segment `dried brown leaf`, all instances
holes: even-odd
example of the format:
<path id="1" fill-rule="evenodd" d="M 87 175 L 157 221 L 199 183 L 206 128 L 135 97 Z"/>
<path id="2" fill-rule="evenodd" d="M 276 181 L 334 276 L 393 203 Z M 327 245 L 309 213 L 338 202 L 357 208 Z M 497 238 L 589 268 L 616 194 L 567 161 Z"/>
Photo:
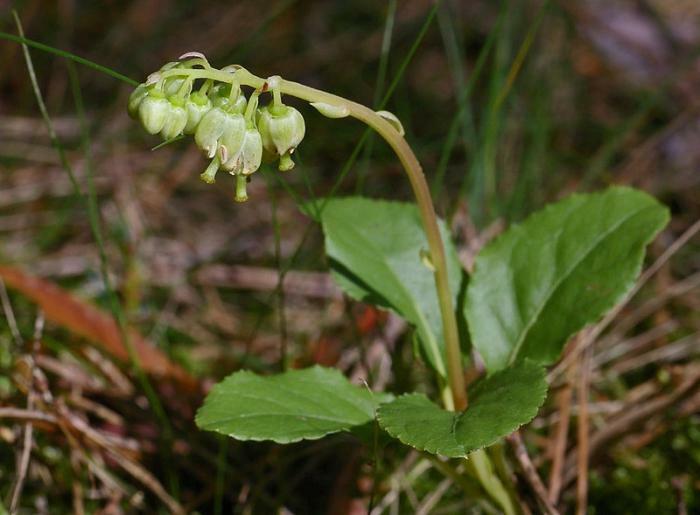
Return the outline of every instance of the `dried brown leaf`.
<path id="1" fill-rule="evenodd" d="M 41 307 L 47 319 L 94 343 L 119 360 L 128 361 L 129 357 L 127 349 L 121 337 L 119 329 L 113 318 L 101 310 L 77 298 L 69 292 L 46 280 L 29 275 L 15 267 L 0 265 L 0 276 L 8 286 L 20 292 Z M 152 345 L 136 331 L 130 329 L 129 338 L 145 371 L 155 376 L 173 380 L 187 391 L 194 392 L 198 389 L 198 382 L 181 367 L 170 360 L 168 356 Z"/>

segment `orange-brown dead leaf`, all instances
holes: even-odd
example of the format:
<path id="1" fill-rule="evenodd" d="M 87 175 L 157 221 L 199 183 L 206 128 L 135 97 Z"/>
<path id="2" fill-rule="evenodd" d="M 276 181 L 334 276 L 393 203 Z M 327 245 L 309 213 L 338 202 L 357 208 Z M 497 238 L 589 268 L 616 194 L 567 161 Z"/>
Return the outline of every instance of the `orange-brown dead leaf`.
<path id="1" fill-rule="evenodd" d="M 69 292 L 46 280 L 29 275 L 14 267 L 0 265 L 0 276 L 8 286 L 20 292 L 41 307 L 47 319 L 94 343 L 119 360 L 128 361 L 129 357 L 127 349 L 121 337 L 118 326 L 113 318 L 101 310 L 75 297 Z M 152 375 L 173 380 L 188 391 L 195 392 L 198 388 L 197 381 L 181 367 L 173 362 L 163 353 L 152 345 L 136 331 L 130 329 L 129 338 L 144 370 Z"/>

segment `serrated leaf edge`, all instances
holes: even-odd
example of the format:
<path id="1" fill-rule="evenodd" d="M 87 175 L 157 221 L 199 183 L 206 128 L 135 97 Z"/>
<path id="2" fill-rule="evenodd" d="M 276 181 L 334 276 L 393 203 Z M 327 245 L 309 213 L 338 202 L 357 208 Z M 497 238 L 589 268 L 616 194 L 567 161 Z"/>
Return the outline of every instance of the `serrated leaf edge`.
<path id="1" fill-rule="evenodd" d="M 496 437 L 487 443 L 457 455 L 445 455 L 439 452 L 438 449 L 431 446 L 417 446 L 406 440 L 405 435 L 392 431 L 384 425 L 382 417 L 382 407 L 398 401 L 403 398 L 412 397 L 422 397 L 433 403 L 425 394 L 415 392 L 404 394 L 395 398 L 394 401 L 383 403 L 378 406 L 376 412 L 376 417 L 379 424 L 390 436 L 397 439 L 407 446 L 433 454 L 445 456 L 449 458 L 456 458 L 465 457 L 475 451 L 488 447 L 517 430 L 521 427 L 528 424 L 534 419 L 547 398 L 549 386 L 545 384 L 545 388 L 540 393 L 540 398 L 537 403 L 537 407 L 529 418 L 516 426 L 507 433 Z M 541 365 L 531 362 L 534 365 L 544 369 Z M 435 404 L 436 408 L 446 411 L 439 406 Z M 499 373 L 509 369 L 503 369 L 496 372 Z M 455 443 L 459 444 L 455 437 Z"/>

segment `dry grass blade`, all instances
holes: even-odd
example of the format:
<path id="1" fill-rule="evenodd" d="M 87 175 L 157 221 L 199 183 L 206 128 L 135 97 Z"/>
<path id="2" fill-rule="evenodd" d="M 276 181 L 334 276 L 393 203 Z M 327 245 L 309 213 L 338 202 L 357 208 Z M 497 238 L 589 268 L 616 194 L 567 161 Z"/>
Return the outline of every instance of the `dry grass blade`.
<path id="1" fill-rule="evenodd" d="M 197 274 L 197 282 L 202 285 L 238 289 L 247 289 L 259 291 L 274 291 L 278 289 L 281 275 L 277 269 L 248 266 L 236 266 L 210 265 L 200 270 Z M 342 292 L 328 273 L 312 272 L 288 271 L 283 276 L 282 288 L 285 294 L 306 296 L 316 298 L 342 298 Z"/>
<path id="2" fill-rule="evenodd" d="M 25 422 L 22 451 L 19 457 L 16 472 L 15 483 L 12 491 L 10 505 L 10 513 L 13 515 L 17 513 L 21 496 L 29 466 L 32 447 L 33 445 L 33 434 L 34 428 L 30 419 Z M 30 378 L 28 383 L 27 402 L 27 410 L 30 411 L 34 409 L 36 395 L 33 384 L 34 370 L 34 356 L 38 350 L 44 326 L 44 317 L 42 312 L 39 312 L 36 318 L 34 332 L 29 359 L 30 366 L 29 373 Z"/>
<path id="3" fill-rule="evenodd" d="M 666 336 L 682 327 L 678 321 L 671 319 L 637 335 L 622 341 L 605 338 L 601 340 L 599 346 L 602 350 L 594 355 L 593 368 L 598 369 L 608 364 L 613 361 L 622 359 L 629 355 L 633 355 L 644 350 L 658 341 L 658 339 Z"/>
<path id="4" fill-rule="evenodd" d="M 54 424 L 57 423 L 57 418 L 52 414 L 36 410 L 30 410 L 21 408 L 5 407 L 0 407 L 0 419 L 7 418 L 37 422 L 42 422 L 50 424 Z"/>
<path id="5" fill-rule="evenodd" d="M 689 293 L 700 289 L 700 272 L 697 272 L 669 286 L 666 290 L 650 299 L 638 307 L 633 311 L 620 319 L 611 330 L 611 334 L 600 340 L 601 346 L 605 348 L 610 346 L 613 335 L 618 335 L 623 334 L 630 330 L 646 318 L 654 313 L 671 300 Z"/>
<path id="6" fill-rule="evenodd" d="M 168 508 L 173 514 L 184 515 L 186 510 L 174 499 L 169 495 L 157 479 L 143 467 L 137 463 L 127 458 L 119 453 L 107 450 L 107 454 L 111 456 L 122 468 L 152 491 Z"/>
<path id="7" fill-rule="evenodd" d="M 370 515 L 380 515 L 397 501 L 403 487 L 407 482 L 406 478 L 410 477 L 413 481 L 430 468 L 430 462 L 426 460 L 417 461 L 420 456 L 416 451 L 411 451 L 391 476 L 390 481 L 390 489 L 379 502 L 370 510 Z"/>
<path id="8" fill-rule="evenodd" d="M 452 484 L 451 480 L 448 478 L 440 482 L 437 487 L 434 488 L 432 492 L 425 497 L 425 498 L 417 508 L 415 512 L 416 515 L 427 515 L 431 513 L 440 500 L 445 494 Z"/>
<path id="9" fill-rule="evenodd" d="M 20 333 L 17 324 L 13 309 L 5 286 L 5 282 L 0 278 L 0 299 L 2 302 L 3 311 L 8 323 L 9 328 L 16 345 L 21 348 L 23 341 Z"/>
<path id="10" fill-rule="evenodd" d="M 589 458 L 595 457 L 597 453 L 612 441 L 628 432 L 632 428 L 642 421 L 662 412 L 687 395 L 700 381 L 700 366 L 695 363 L 690 363 L 677 372 L 681 377 L 681 382 L 673 392 L 666 394 L 661 394 L 649 399 L 645 399 L 641 402 L 618 411 L 618 415 L 612 417 L 596 432 L 591 436 L 588 451 Z M 567 460 L 564 477 L 564 485 L 568 484 L 576 478 L 577 472 L 574 463 L 574 459 L 571 455 Z"/>
<path id="11" fill-rule="evenodd" d="M 611 371 L 618 375 L 624 374 L 650 364 L 661 364 L 669 362 L 678 361 L 690 358 L 699 353 L 698 343 L 700 343 L 700 333 L 696 332 L 683 338 L 650 351 L 621 360 L 611 367 Z"/>
<path id="12" fill-rule="evenodd" d="M 554 434 L 552 438 L 552 461 L 548 489 L 548 498 L 553 505 L 558 502 L 562 485 L 562 475 L 564 468 L 564 463 L 569 430 L 570 417 L 571 413 L 572 389 L 568 382 L 556 396 L 556 403 L 558 408 L 559 420 L 555 427 Z"/>

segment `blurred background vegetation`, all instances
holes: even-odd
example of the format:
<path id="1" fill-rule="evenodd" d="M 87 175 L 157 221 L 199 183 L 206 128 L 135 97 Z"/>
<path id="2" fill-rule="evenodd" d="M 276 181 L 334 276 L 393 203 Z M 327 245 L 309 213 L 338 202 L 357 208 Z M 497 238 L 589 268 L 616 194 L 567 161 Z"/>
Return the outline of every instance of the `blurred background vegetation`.
<path id="1" fill-rule="evenodd" d="M 37 103 L 20 45 L 0 40 L 0 277 L 4 320 L 0 325 L 0 489 L 6 508 L 17 503 L 20 513 L 366 513 L 482 513 L 489 508 L 466 499 L 462 490 L 414 451 L 347 435 L 282 447 L 264 443 L 240 444 L 197 431 L 191 420 L 206 388 L 235 369 L 276 372 L 283 358 L 290 366 L 329 365 L 373 386 L 402 392 L 430 375 L 412 356 L 411 331 L 393 315 L 344 299 L 327 274 L 320 229 L 298 209 L 302 203 L 329 195 L 356 194 L 410 201 L 410 189 L 391 150 L 356 122 L 325 119 L 301 104 L 308 128 L 295 171 L 283 175 L 268 167 L 254 175 L 246 205 L 233 203 L 233 182 L 222 178 L 213 188 L 197 180 L 206 163 L 188 138 L 151 152 L 158 143 L 125 115 L 130 87 L 109 76 L 31 48 L 38 84 L 59 143 L 52 142 Z M 17 34 L 10 8 L 16 8 L 27 37 L 108 66 L 138 81 L 186 51 L 203 51 L 216 67 L 238 62 L 260 76 L 279 75 L 397 114 L 425 171 L 440 212 L 450 222 L 466 268 L 482 244 L 548 201 L 621 183 L 645 189 L 671 207 L 674 221 L 650 248 L 649 265 L 672 248 L 673 252 L 592 349 L 584 391 L 578 361 L 554 374 L 549 402 L 523 434 L 530 455 L 561 513 L 574 511 L 578 474 L 587 476 L 590 513 L 700 513 L 700 399 L 698 362 L 700 242 L 694 237 L 700 206 L 700 4 L 695 0 L 530 0 L 492 1 L 364 0 L 106 1 L 30 0 L 0 3 L 0 31 Z M 154 345 L 160 353 L 142 353 L 143 374 L 129 364 L 115 319 L 137 331 L 129 339 L 141 349 Z M 590 416 L 589 468 L 576 467 L 578 414 L 584 404 Z M 509 450 L 504 449 L 507 470 L 527 507 L 538 507 Z"/>

